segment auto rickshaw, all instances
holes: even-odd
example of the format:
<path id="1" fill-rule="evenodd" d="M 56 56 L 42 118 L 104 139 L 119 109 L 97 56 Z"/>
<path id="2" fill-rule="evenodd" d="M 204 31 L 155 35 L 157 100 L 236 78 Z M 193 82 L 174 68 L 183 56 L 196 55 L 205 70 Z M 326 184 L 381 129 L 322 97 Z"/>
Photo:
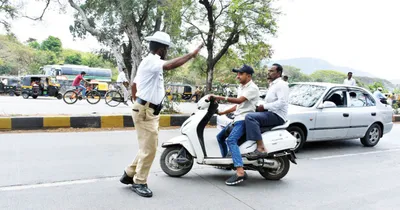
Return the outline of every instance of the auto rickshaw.
<path id="1" fill-rule="evenodd" d="M 61 98 L 62 100 L 62 95 L 60 92 L 60 84 L 56 83 L 52 77 L 44 75 L 28 75 L 22 77 L 22 87 L 21 94 L 24 99 L 28 99 L 30 95 L 31 97 L 35 99 L 39 96 L 51 97 L 55 97 L 60 100 Z"/>
<path id="2" fill-rule="evenodd" d="M 9 95 L 11 96 L 15 96 L 13 95 L 19 96 L 21 93 L 21 89 L 20 78 L 13 76 L 0 76 L 0 94 L 4 93 Z"/>
<path id="3" fill-rule="evenodd" d="M 169 100 L 176 100 L 179 95 L 180 95 L 182 100 L 190 100 L 193 94 L 193 89 L 191 85 L 187 84 L 167 84 L 167 89 L 166 93 Z"/>
<path id="4" fill-rule="evenodd" d="M 89 83 L 86 85 L 91 86 L 91 88 L 96 90 L 100 93 L 101 97 L 104 97 L 106 93 L 109 89 L 109 84 L 106 82 L 100 82 L 97 80 L 88 80 Z"/>

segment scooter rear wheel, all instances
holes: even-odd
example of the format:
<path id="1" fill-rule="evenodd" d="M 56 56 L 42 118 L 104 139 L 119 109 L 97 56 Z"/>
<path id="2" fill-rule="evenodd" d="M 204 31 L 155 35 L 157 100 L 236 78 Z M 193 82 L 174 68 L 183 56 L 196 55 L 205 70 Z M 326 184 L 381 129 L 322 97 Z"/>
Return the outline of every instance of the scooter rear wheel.
<path id="1" fill-rule="evenodd" d="M 193 162 L 193 157 L 182 146 L 177 145 L 175 146 L 167 147 L 163 152 L 160 159 L 160 164 L 163 171 L 168 175 L 172 177 L 180 177 L 186 174 L 190 171 L 193 166 L 194 160 Z M 185 154 L 184 157 L 178 157 L 181 158 L 186 158 L 188 162 L 184 163 L 178 163 L 177 161 L 178 155 L 182 148 L 183 149 L 185 150 Z"/>
<path id="2" fill-rule="evenodd" d="M 290 164 L 289 160 L 287 156 L 283 156 L 274 158 L 279 163 L 279 167 L 276 169 L 263 168 L 263 171 L 260 170 L 259 172 L 265 179 L 270 180 L 279 180 L 283 178 L 288 172 L 290 168 Z"/>

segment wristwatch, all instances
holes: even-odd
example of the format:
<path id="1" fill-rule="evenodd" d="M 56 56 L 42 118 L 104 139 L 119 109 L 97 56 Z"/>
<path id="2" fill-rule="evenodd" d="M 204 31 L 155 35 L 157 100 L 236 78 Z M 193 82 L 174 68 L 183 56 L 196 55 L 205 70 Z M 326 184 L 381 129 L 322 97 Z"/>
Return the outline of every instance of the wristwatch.
<path id="1" fill-rule="evenodd" d="M 227 101 L 228 97 L 227 95 L 225 98 L 225 101 Z"/>

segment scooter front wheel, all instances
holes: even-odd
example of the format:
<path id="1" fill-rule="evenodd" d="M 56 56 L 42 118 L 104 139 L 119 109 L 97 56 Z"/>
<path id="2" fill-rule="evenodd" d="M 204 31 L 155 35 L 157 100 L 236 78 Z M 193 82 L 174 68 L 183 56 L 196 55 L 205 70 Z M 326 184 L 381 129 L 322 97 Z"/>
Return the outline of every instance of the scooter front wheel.
<path id="1" fill-rule="evenodd" d="M 278 163 L 278 168 L 276 169 L 262 168 L 264 169 L 259 171 L 259 172 L 265 179 L 270 180 L 279 180 L 283 178 L 288 173 L 290 166 L 290 164 L 288 156 L 283 156 L 274 158 Z"/>
<path id="2" fill-rule="evenodd" d="M 191 156 L 189 152 L 187 152 L 185 148 L 179 145 L 174 145 L 176 146 L 171 146 L 166 148 L 163 152 L 160 159 L 160 164 L 163 171 L 168 175 L 172 177 L 180 177 L 186 174 L 190 171 L 193 166 L 194 160 L 193 162 L 193 157 Z"/>

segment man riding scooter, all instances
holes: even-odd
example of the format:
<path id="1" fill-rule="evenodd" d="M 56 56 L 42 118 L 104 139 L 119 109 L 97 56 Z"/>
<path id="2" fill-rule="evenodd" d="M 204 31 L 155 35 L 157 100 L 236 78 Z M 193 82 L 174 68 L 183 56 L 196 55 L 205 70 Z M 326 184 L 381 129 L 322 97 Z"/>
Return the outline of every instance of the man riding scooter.
<path id="1" fill-rule="evenodd" d="M 281 79 L 283 71 L 282 65 L 274 63 L 272 67 L 268 70 L 267 79 L 271 81 L 266 95 L 264 104 L 257 107 L 257 112 L 253 113 L 249 113 L 245 118 L 246 132 L 246 136 L 247 140 L 257 141 L 257 148 L 255 151 L 248 154 L 245 156 L 250 160 L 254 160 L 260 158 L 267 157 L 268 155 L 262 140 L 261 131 L 260 127 L 272 126 L 276 126 L 284 124 L 287 119 L 288 107 L 289 88 L 287 83 Z"/>
<path id="2" fill-rule="evenodd" d="M 237 73 L 237 79 L 239 80 L 240 84 L 237 98 L 232 98 L 220 96 L 211 95 L 218 100 L 224 100 L 231 103 L 237 104 L 229 109 L 222 112 L 218 112 L 218 115 L 222 115 L 234 112 L 234 119 L 232 123 L 224 128 L 217 136 L 217 139 L 219 144 L 222 157 L 227 157 L 228 151 L 228 147 L 232 157 L 233 162 L 237 173 L 224 182 L 228 185 L 235 185 L 240 183 L 247 179 L 247 175 L 245 171 L 244 172 L 242 157 L 239 148 L 238 144 L 238 140 L 244 135 L 245 130 L 244 121 L 246 114 L 252 112 L 256 109 L 256 105 L 259 97 L 259 89 L 257 85 L 252 81 L 252 76 L 254 72 L 253 68 L 247 65 L 243 65 L 240 69 L 233 69 L 232 71 Z M 228 137 L 225 136 L 225 132 L 229 127 L 233 127 Z"/>

